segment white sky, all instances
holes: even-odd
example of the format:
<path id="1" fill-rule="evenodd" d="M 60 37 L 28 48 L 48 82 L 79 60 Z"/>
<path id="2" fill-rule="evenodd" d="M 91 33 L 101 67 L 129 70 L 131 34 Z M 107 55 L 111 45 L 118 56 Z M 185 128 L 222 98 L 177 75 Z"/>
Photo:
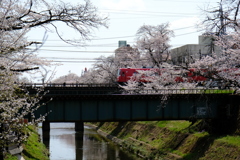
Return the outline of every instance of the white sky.
<path id="1" fill-rule="evenodd" d="M 175 35 L 175 37 L 170 41 L 173 48 L 187 44 L 194 44 L 198 43 L 198 36 L 203 32 L 198 32 L 199 29 L 196 28 L 197 22 L 200 22 L 204 17 L 203 12 L 200 10 L 207 7 L 212 8 L 216 7 L 219 0 L 91 0 L 94 6 L 96 6 L 102 15 L 108 15 L 109 19 L 109 28 L 107 29 L 102 27 L 93 33 L 94 36 L 87 46 L 83 48 L 71 46 L 63 42 L 52 32 L 47 32 L 48 39 L 42 48 L 38 51 L 39 57 L 46 57 L 55 61 L 61 61 L 62 65 L 57 68 L 55 78 L 68 74 L 69 72 L 79 74 L 80 76 L 85 67 L 91 68 L 92 63 L 90 62 L 102 55 L 107 56 L 113 55 L 115 49 L 117 49 L 119 40 L 125 40 L 132 46 L 135 42 L 135 35 L 137 31 L 143 24 L 150 25 L 157 25 L 165 23 L 169 23 Z M 29 40 L 41 40 L 45 32 L 43 29 L 32 30 L 29 36 Z M 78 38 L 76 33 L 71 32 L 63 27 L 62 34 L 67 36 L 72 35 L 73 38 Z M 63 2 L 82 3 L 84 0 L 62 0 Z"/>

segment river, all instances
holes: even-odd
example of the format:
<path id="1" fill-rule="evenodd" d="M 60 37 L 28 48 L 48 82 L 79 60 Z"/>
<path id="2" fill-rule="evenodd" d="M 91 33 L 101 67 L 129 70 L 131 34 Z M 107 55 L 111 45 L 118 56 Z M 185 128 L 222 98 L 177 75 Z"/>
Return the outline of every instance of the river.
<path id="1" fill-rule="evenodd" d="M 50 128 L 51 126 L 50 133 L 44 133 L 43 135 L 40 127 L 39 132 L 45 145 L 49 147 L 50 153 L 50 160 L 140 160 L 135 156 L 130 154 L 125 151 L 122 151 L 119 147 L 115 145 L 111 142 L 98 134 L 95 130 L 91 129 L 90 127 L 84 126 L 84 132 L 74 132 L 74 123 L 51 123 Z"/>

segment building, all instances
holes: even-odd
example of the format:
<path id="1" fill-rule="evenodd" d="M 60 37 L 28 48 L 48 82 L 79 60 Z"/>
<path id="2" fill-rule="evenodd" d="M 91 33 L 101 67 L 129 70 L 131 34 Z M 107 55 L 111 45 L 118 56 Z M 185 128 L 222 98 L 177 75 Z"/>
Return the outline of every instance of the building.
<path id="1" fill-rule="evenodd" d="M 221 50 L 219 46 L 214 45 L 214 40 L 213 36 L 207 36 L 201 35 L 203 36 L 199 36 L 199 44 L 188 44 L 171 50 L 171 59 L 173 64 L 176 65 L 180 65 L 185 66 L 186 64 L 194 62 L 194 60 L 199 59 L 200 59 L 205 56 L 209 55 L 210 56 L 213 54 L 211 53 L 215 53 L 217 54 L 221 52 Z"/>

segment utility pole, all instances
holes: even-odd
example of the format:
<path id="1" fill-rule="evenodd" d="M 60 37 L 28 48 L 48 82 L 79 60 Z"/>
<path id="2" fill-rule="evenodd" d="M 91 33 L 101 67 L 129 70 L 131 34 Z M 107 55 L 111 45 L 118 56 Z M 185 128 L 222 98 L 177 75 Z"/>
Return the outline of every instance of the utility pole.
<path id="1" fill-rule="evenodd" d="M 219 36 L 224 35 L 226 35 L 226 27 L 224 22 L 224 18 L 222 6 L 222 2 L 221 0 L 220 6 L 219 13 L 220 11 L 219 15 L 220 13 L 220 23 L 221 23 Z"/>

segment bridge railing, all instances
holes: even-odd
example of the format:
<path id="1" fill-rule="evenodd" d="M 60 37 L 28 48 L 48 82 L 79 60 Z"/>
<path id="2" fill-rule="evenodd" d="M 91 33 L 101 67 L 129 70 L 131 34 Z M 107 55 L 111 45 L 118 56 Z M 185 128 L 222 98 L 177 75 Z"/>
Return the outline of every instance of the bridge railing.
<path id="1" fill-rule="evenodd" d="M 97 90 L 50 90 L 50 92 L 46 95 L 154 95 L 179 94 L 179 95 L 182 94 L 232 94 L 232 91 L 230 90 L 219 90 L 213 89 L 213 90 L 195 89 L 187 89 L 183 90 L 179 89 L 167 89 L 169 90 L 164 89 L 156 91 L 150 90 L 145 90 L 140 92 L 132 91 L 124 92 L 126 91 L 119 91 L 108 89 L 110 90 L 104 89 L 102 89 Z"/>
<path id="2" fill-rule="evenodd" d="M 46 84 L 38 83 L 30 84 L 25 83 L 27 84 L 21 84 L 27 88 L 44 87 L 49 91 L 48 95 L 111 95 L 118 94 L 133 95 L 137 94 L 142 95 L 157 94 L 161 95 L 172 94 L 230 94 L 234 93 L 234 90 L 229 89 L 225 90 L 213 89 L 205 89 L 201 88 L 189 89 L 143 89 L 123 90 L 117 87 L 119 86 L 116 84 L 93 84 L 73 83 L 50 83 Z"/>
<path id="3" fill-rule="evenodd" d="M 166 89 L 152 90 L 148 89 L 150 90 L 138 90 L 140 91 L 134 90 L 128 90 L 123 92 L 123 94 L 232 94 L 234 91 L 230 89 L 225 90 L 213 89 L 201 89 L 195 88 L 197 89 Z"/>
<path id="4" fill-rule="evenodd" d="M 115 87 L 118 85 L 116 84 L 104 83 L 92 84 L 88 83 L 90 84 L 82 83 L 44 83 L 46 84 L 40 83 L 24 83 L 20 85 L 23 85 L 21 86 L 30 87 Z"/>

